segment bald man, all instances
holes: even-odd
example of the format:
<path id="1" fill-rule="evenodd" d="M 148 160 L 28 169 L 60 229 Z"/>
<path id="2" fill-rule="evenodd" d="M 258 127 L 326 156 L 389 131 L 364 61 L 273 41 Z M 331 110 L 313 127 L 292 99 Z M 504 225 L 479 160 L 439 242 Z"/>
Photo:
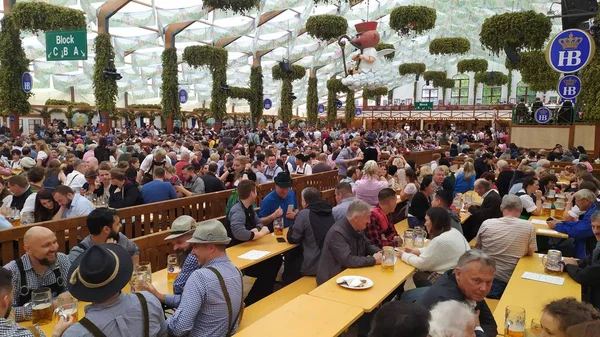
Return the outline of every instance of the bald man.
<path id="1" fill-rule="evenodd" d="M 58 252 L 59 247 L 55 233 L 44 227 L 36 226 L 29 229 L 24 236 L 24 249 L 26 253 L 18 259 L 10 262 L 3 267 L 12 272 L 13 294 L 13 303 L 12 303 L 16 321 L 21 321 L 30 319 L 32 314 L 31 301 L 31 291 L 43 287 L 47 287 L 51 289 L 52 297 L 56 297 L 61 293 L 67 291 L 68 271 L 70 267 L 70 263 L 67 255 Z"/>

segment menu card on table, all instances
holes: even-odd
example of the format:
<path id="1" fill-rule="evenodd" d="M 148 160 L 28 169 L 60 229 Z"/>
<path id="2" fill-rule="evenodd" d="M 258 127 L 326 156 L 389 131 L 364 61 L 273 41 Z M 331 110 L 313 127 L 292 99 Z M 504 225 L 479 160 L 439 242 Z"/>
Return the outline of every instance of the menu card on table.
<path id="1" fill-rule="evenodd" d="M 542 282 L 559 285 L 563 285 L 565 281 L 565 278 L 561 277 L 547 275 L 543 274 L 528 272 L 524 272 L 522 276 L 522 278 L 536 281 Z"/>
<path id="2" fill-rule="evenodd" d="M 262 258 L 266 256 L 271 253 L 269 251 L 253 250 L 251 250 L 237 257 L 244 259 L 251 260 L 257 260 Z"/>

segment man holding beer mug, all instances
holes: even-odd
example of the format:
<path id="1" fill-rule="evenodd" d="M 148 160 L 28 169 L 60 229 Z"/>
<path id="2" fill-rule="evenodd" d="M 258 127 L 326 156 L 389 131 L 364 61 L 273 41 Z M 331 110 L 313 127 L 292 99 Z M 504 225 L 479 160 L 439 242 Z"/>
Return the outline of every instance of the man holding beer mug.
<path id="1" fill-rule="evenodd" d="M 177 264 L 181 267 L 179 273 L 173 283 L 173 295 L 159 293 L 152 284 L 139 284 L 137 288 L 150 292 L 169 308 L 177 308 L 180 302 L 184 287 L 191 273 L 200 267 L 195 255 L 191 253 L 193 245 L 187 241 L 191 239 L 197 223 L 191 216 L 183 215 L 174 220 L 169 231 L 171 234 L 164 239 L 172 241 L 173 248 L 177 256 Z"/>
<path id="2" fill-rule="evenodd" d="M 67 256 L 62 253 L 58 253 L 58 245 L 55 233 L 49 229 L 44 227 L 35 226 L 31 228 L 25 233 L 24 240 L 24 249 L 26 253 L 18 259 L 10 262 L 4 267 L 12 272 L 13 278 L 13 307 L 16 321 L 21 321 L 31 319 L 34 310 L 37 306 L 32 304 L 32 292 L 39 288 L 45 287 L 50 289 L 51 297 L 55 298 L 61 293 L 67 290 L 66 282 L 70 263 Z M 51 306 L 50 302 L 47 306 Z"/>

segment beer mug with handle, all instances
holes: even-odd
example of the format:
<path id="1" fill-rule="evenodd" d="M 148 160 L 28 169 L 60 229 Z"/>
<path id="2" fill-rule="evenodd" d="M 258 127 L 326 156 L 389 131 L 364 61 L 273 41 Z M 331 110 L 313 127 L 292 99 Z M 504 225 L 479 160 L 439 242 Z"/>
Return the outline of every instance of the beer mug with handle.
<path id="1" fill-rule="evenodd" d="M 44 325 L 52 322 L 53 315 L 52 298 L 51 292 L 50 288 L 42 287 L 32 291 L 31 296 L 32 313 L 33 315 L 32 321 L 34 325 Z"/>
<path id="2" fill-rule="evenodd" d="M 505 310 L 505 330 L 504 337 L 524 337 L 525 333 L 526 319 L 526 313 L 524 308 L 516 306 L 507 306 Z"/>
<path id="3" fill-rule="evenodd" d="M 62 316 L 66 321 L 69 316 L 73 317 L 73 321 L 76 322 L 78 321 L 78 301 L 70 295 L 69 296 L 59 297 L 58 300 L 58 304 L 55 314 L 59 320 Z"/>
<path id="4" fill-rule="evenodd" d="M 562 260 L 562 252 L 558 250 L 548 250 L 547 255 L 542 257 L 542 262 L 544 266 L 544 272 L 552 274 L 558 274 L 561 272 L 560 267 L 560 263 Z"/>

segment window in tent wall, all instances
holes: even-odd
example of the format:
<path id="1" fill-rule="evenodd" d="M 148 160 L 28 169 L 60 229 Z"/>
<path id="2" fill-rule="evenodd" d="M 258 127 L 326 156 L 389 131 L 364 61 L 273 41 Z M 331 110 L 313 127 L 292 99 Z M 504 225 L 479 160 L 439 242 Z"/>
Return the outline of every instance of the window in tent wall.
<path id="1" fill-rule="evenodd" d="M 498 104 L 501 100 L 502 87 L 500 86 L 494 87 L 484 86 L 483 90 L 482 105 L 489 105 Z"/>
<path id="2" fill-rule="evenodd" d="M 438 104 L 438 89 L 435 87 L 431 85 L 424 85 L 422 88 L 421 102 L 433 102 L 434 106 Z"/>
<path id="3" fill-rule="evenodd" d="M 469 79 L 468 75 L 464 74 L 458 74 L 452 77 L 455 81 L 455 86 L 452 90 L 451 97 L 451 105 L 468 105 L 469 93 Z"/>
<path id="4" fill-rule="evenodd" d="M 521 102 L 521 99 L 525 99 L 525 102 L 531 103 L 531 104 L 535 102 L 536 95 L 535 91 L 530 90 L 528 84 L 522 81 L 519 81 L 517 85 L 517 102 Z"/>

